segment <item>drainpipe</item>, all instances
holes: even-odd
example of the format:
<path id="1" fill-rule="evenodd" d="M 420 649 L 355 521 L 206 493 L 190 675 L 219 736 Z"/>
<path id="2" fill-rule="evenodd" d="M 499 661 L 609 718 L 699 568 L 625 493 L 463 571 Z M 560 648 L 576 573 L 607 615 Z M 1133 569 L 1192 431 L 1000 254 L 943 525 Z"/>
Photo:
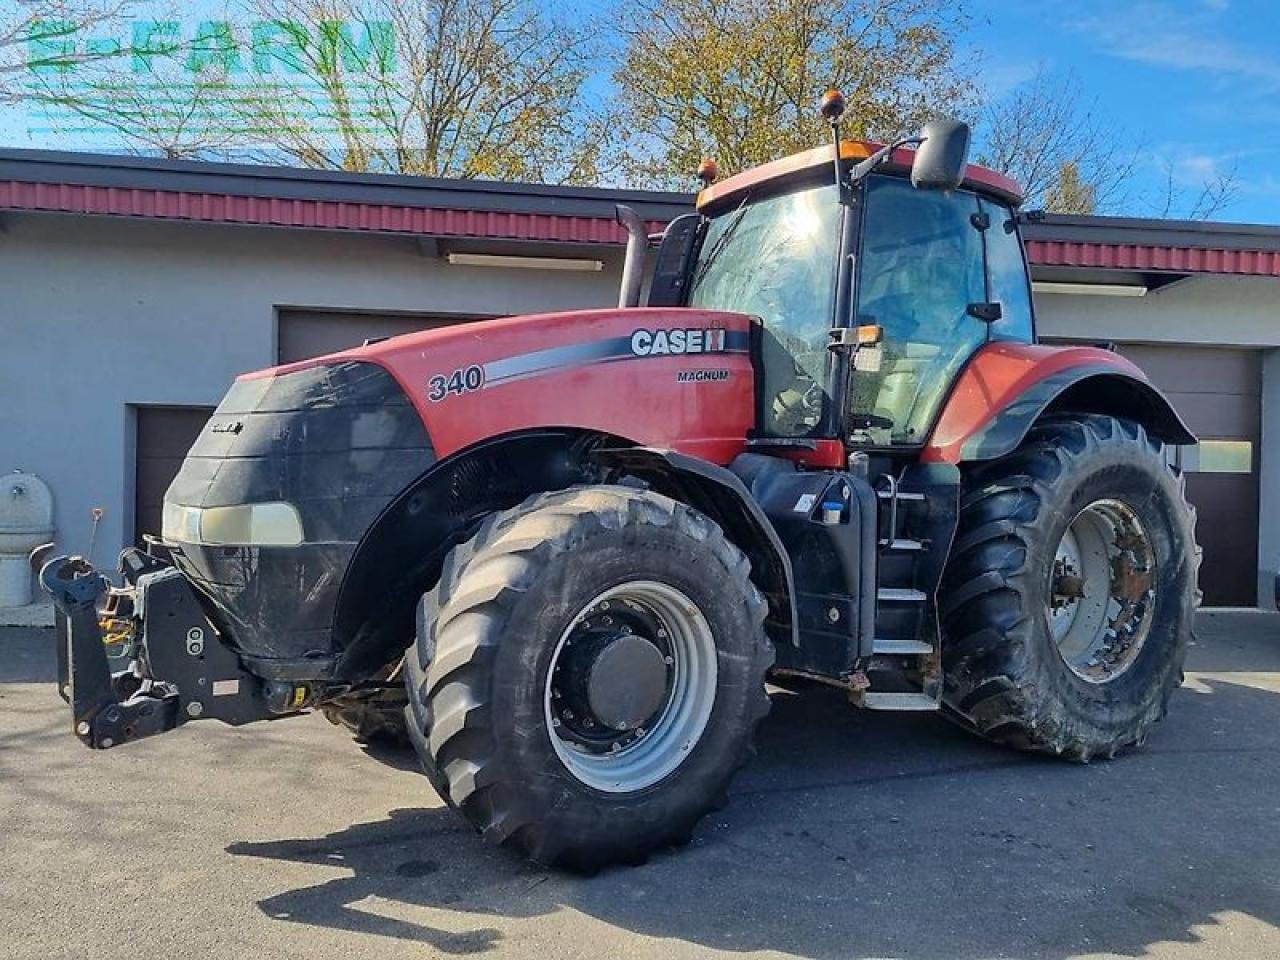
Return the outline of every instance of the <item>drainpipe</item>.
<path id="1" fill-rule="evenodd" d="M 629 236 L 626 249 L 619 299 L 619 308 L 638 307 L 646 257 L 649 240 L 645 224 L 639 215 L 630 206 L 616 205 L 615 216 L 617 222 L 626 228 Z"/>

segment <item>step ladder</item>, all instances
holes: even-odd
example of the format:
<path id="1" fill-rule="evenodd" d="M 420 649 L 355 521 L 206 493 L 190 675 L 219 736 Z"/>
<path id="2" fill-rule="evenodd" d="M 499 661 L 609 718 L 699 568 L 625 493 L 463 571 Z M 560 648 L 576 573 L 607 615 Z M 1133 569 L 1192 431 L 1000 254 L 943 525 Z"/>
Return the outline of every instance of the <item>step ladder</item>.
<path id="1" fill-rule="evenodd" d="M 930 594 L 919 588 L 919 561 L 929 553 L 930 543 L 920 535 L 920 517 L 928 506 L 925 493 L 902 488 L 898 479 L 886 473 L 874 484 L 879 503 L 877 615 L 875 636 L 867 674 L 871 686 L 861 694 L 861 703 L 866 709 L 900 711 L 937 711 L 940 706 L 939 652 L 930 640 L 929 613 Z"/>

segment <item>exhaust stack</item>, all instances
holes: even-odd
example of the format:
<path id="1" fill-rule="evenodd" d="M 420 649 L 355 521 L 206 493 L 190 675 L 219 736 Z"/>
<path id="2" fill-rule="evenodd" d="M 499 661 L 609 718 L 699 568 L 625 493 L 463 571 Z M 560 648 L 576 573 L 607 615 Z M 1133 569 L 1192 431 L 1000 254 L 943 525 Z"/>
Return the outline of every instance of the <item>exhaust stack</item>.
<path id="1" fill-rule="evenodd" d="M 629 235 L 627 244 L 619 298 L 619 308 L 638 307 L 645 266 L 645 262 L 649 239 L 644 221 L 631 207 L 618 204 L 615 208 L 615 217 L 618 223 L 625 227 Z"/>

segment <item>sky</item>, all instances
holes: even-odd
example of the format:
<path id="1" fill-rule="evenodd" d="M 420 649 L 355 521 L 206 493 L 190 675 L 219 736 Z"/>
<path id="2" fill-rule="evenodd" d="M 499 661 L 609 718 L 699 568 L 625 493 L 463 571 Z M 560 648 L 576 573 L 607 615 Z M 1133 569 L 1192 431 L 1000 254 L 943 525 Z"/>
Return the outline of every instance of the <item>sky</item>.
<path id="1" fill-rule="evenodd" d="M 1280 0 L 965 0 L 961 5 L 971 22 L 960 44 L 974 59 L 975 80 L 988 98 L 1005 95 L 1043 70 L 1052 75 L 1072 75 L 1082 99 L 1121 140 L 1127 153 L 1140 159 L 1117 213 L 1157 215 L 1164 202 L 1166 166 L 1173 163 L 1182 207 L 1192 203 L 1205 181 L 1225 172 L 1234 178 L 1234 198 L 1214 219 L 1280 224 Z M 27 123 L 12 114 L 0 117 L 0 145 L 110 150 L 102 134 L 70 138 L 29 131 Z M 221 5 L 215 0 L 188 0 L 186 12 L 208 15 Z M 544 0 L 556 6 L 581 0 Z M 22 0 L 0 0 L 2 6 Z"/>
<path id="2" fill-rule="evenodd" d="M 1214 219 L 1280 224 L 1280 1 L 1264 0 L 978 0 L 965 5 L 972 18 L 969 41 L 981 51 L 978 79 L 989 95 L 999 97 L 1043 68 L 1055 74 L 1070 72 L 1082 89 L 1082 99 L 1096 103 L 1098 114 L 1139 153 L 1139 166 L 1124 205 L 1127 213 L 1153 215 L 1153 202 L 1162 202 L 1163 161 L 1173 161 L 1183 196 L 1193 199 L 1206 179 L 1221 171 L 1235 174 L 1236 196 Z"/>

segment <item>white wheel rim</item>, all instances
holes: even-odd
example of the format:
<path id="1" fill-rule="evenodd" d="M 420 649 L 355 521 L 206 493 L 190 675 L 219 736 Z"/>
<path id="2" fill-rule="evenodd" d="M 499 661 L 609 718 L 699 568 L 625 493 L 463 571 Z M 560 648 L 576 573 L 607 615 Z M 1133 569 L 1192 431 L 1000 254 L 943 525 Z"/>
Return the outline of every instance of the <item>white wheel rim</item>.
<path id="1" fill-rule="evenodd" d="M 1095 685 L 1113 682 L 1134 665 L 1149 635 L 1156 595 L 1156 564 L 1152 543 L 1135 511 L 1116 499 L 1100 499 L 1089 504 L 1075 516 L 1060 540 L 1048 578 L 1048 626 L 1060 656 L 1076 676 Z"/>
<path id="2" fill-rule="evenodd" d="M 668 777 L 686 760 L 704 733 L 715 702 L 717 675 L 716 645 L 707 619 L 687 595 L 673 586 L 655 581 L 629 581 L 602 592 L 580 610 L 558 640 L 547 673 L 543 700 L 547 735 L 560 762 L 573 777 L 590 788 L 609 793 L 630 793 L 645 789 Z M 607 616 L 610 609 L 635 613 L 659 626 L 653 639 L 669 657 L 668 689 L 662 706 L 645 725 L 621 733 L 615 747 L 604 752 L 589 749 L 573 736 L 564 706 L 555 688 L 556 675 L 577 632 L 592 618 Z"/>

